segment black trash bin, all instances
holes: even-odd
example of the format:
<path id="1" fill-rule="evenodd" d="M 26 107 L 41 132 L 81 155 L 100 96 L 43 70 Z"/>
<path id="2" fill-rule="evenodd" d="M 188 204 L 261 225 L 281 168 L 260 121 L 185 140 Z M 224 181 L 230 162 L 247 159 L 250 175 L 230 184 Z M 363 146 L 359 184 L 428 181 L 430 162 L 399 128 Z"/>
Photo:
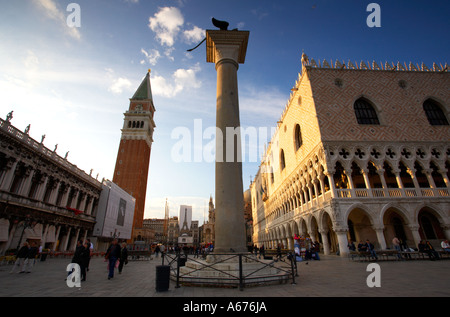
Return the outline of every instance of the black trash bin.
<path id="1" fill-rule="evenodd" d="M 170 266 L 166 265 L 161 265 L 156 267 L 156 291 L 159 292 L 166 291 L 169 289 L 170 275 Z"/>
<path id="2" fill-rule="evenodd" d="M 185 266 L 185 264 L 187 261 L 187 257 L 184 257 L 180 256 L 179 261 L 179 265 L 180 267 Z"/>

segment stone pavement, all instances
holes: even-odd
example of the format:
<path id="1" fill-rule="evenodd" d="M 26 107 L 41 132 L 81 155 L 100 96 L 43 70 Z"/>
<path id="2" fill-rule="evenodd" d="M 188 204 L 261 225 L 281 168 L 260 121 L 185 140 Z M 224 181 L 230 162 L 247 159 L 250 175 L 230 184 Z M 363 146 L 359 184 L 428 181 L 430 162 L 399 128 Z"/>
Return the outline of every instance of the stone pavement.
<path id="1" fill-rule="evenodd" d="M 12 264 L 0 266 L 0 297 L 151 297 L 170 298 L 183 297 L 191 299 L 195 297 L 236 298 L 252 297 L 260 299 L 266 297 L 388 297 L 450 297 L 450 260 L 446 259 L 438 261 L 421 260 L 409 261 L 387 261 L 379 262 L 381 287 L 368 287 L 366 280 L 373 270 L 367 271 L 368 263 L 355 262 L 335 256 L 321 256 L 321 261 L 298 262 L 299 276 L 296 277 L 296 284 L 289 282 L 285 284 L 249 287 L 241 291 L 237 288 L 218 288 L 183 286 L 176 288 L 175 283 L 171 280 L 169 290 L 164 292 L 157 292 L 155 288 L 156 266 L 161 264 L 161 258 L 147 261 L 129 261 L 120 276 L 116 270 L 115 278 L 107 280 L 107 265 L 102 258 L 92 258 L 86 281 L 81 283 L 81 288 L 66 286 L 66 268 L 71 259 L 50 258 L 43 262 L 37 262 L 31 273 L 10 273 Z"/>

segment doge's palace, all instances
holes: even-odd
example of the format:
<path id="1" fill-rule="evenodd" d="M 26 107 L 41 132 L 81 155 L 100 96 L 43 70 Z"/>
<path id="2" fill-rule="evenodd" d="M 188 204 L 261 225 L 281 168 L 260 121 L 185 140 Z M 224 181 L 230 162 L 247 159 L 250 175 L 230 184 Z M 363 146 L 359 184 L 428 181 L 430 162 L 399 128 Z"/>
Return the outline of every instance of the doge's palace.
<path id="1" fill-rule="evenodd" d="M 428 240 L 438 246 L 441 240 L 450 238 L 450 83 L 447 65 L 434 65 L 397 63 L 316 61 L 303 54 L 301 71 L 262 160 L 257 174 L 251 186 L 254 234 L 253 241 L 270 249 L 280 244 L 293 250 L 294 234 L 303 235 L 321 243 L 324 253 L 329 254 L 339 250 L 342 256 L 348 253 L 347 243 L 350 239 L 356 243 L 369 239 L 379 249 L 392 248 L 391 241 L 396 236 L 415 249 L 420 240 Z"/>

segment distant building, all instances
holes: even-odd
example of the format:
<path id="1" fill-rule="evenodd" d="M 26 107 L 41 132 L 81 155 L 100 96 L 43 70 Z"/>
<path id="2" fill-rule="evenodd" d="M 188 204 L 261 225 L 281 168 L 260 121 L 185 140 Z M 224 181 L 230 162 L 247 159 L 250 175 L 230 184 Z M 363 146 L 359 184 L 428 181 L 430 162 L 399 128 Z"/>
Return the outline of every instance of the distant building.
<path id="1" fill-rule="evenodd" d="M 179 221 L 177 216 L 169 218 L 168 235 L 167 242 L 168 246 L 177 246 L 178 244 L 178 238 L 180 230 L 179 225 Z"/>
<path id="2" fill-rule="evenodd" d="M 208 220 L 202 226 L 202 234 L 201 243 L 204 245 L 214 244 L 215 238 L 215 209 L 212 197 L 210 197 L 208 215 Z"/>
<path id="3" fill-rule="evenodd" d="M 143 227 L 152 230 L 154 233 L 154 239 L 152 242 L 165 244 L 167 241 L 167 237 L 165 232 L 164 231 L 164 219 L 159 219 L 153 218 L 151 219 L 144 219 L 143 223 Z"/>

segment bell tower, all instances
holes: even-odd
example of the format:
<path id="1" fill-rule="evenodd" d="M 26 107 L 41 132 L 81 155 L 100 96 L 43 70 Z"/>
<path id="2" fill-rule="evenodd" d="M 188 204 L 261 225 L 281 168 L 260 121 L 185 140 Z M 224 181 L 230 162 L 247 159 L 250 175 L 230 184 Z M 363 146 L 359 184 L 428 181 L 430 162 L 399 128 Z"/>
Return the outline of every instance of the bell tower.
<path id="1" fill-rule="evenodd" d="M 135 229 L 143 227 L 144 211 L 151 150 L 153 132 L 156 125 L 153 119 L 155 109 L 152 96 L 150 80 L 150 69 L 130 101 L 129 109 L 124 114 L 124 121 L 116 163 L 113 178 L 113 182 L 133 196 L 136 200 L 132 231 L 132 239 L 134 240 Z"/>

